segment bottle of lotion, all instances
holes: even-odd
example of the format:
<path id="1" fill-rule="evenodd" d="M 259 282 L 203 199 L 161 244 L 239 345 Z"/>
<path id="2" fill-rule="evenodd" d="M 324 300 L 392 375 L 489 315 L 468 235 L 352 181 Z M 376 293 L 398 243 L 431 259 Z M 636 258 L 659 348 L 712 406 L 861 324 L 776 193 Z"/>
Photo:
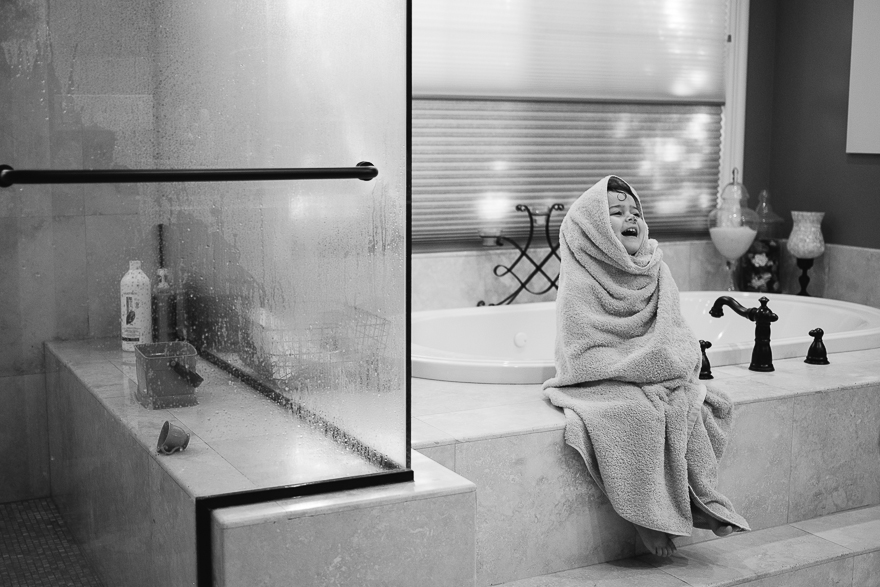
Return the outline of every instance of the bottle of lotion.
<path id="1" fill-rule="evenodd" d="M 133 351 L 136 344 L 152 343 L 151 286 L 149 278 L 141 269 L 141 261 L 130 261 L 130 269 L 123 277 L 120 283 L 121 299 L 121 323 L 122 351 Z"/>

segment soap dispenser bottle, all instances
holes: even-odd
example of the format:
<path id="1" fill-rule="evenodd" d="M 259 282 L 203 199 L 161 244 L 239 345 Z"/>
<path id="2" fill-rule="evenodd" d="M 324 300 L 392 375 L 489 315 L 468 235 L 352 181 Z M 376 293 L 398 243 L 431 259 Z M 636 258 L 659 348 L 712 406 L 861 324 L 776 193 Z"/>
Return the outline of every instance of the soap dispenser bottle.
<path id="1" fill-rule="evenodd" d="M 176 340 L 176 297 L 169 280 L 167 268 L 158 268 L 157 273 L 157 281 L 153 295 L 153 301 L 154 341 L 159 342 L 168 342 Z"/>
<path id="2" fill-rule="evenodd" d="M 782 291 L 779 279 L 780 251 L 779 232 L 783 219 L 772 211 L 769 190 L 765 189 L 760 192 L 755 212 L 758 218 L 757 227 L 758 231 L 757 236 L 748 250 L 741 259 L 740 275 L 741 279 L 740 287 L 741 291 L 766 292 L 774 293 Z"/>
<path id="3" fill-rule="evenodd" d="M 151 292 L 150 278 L 142 270 L 140 261 L 130 261 L 130 267 L 121 280 L 120 284 L 121 304 L 121 325 L 122 351 L 133 351 L 136 344 L 152 343 Z"/>

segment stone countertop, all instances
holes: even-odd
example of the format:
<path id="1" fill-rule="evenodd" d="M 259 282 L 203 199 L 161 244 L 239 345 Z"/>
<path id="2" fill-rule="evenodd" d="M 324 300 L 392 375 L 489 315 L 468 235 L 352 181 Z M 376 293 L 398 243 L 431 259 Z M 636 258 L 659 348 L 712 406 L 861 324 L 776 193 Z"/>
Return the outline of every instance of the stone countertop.
<path id="1" fill-rule="evenodd" d="M 563 413 L 544 398 L 540 384 L 484 384 L 451 382 L 411 378 L 412 420 L 411 444 L 414 450 L 476 440 L 551 430 L 562 430 L 566 422 Z M 714 379 L 707 384 L 726 393 L 738 405 L 774 400 L 847 388 L 863 387 L 880 383 L 880 349 L 829 354 L 830 365 L 811 365 L 798 358 L 774 361 L 775 372 L 756 372 L 748 370 L 748 364 L 712 368 Z"/>

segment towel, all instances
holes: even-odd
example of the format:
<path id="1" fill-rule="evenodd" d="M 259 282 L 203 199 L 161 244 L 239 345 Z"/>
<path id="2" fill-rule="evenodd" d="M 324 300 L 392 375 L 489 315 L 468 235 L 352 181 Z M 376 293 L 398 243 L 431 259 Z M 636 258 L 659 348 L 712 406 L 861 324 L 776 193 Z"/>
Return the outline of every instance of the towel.
<path id="1" fill-rule="evenodd" d="M 709 389 L 698 379 L 702 356 L 698 341 L 682 317 L 678 290 L 656 242 L 645 234 L 638 251 L 630 256 L 611 228 L 607 197 L 609 175 L 581 195 L 567 213 L 560 228 L 561 262 L 557 301 L 556 376 L 544 383 L 544 394 L 566 414 L 565 442 L 580 452 L 590 473 L 621 517 L 641 526 L 679 536 L 690 535 L 693 527 L 710 527 L 705 517 L 710 516 L 740 531 L 749 530 L 747 522 L 735 512 L 731 502 L 717 490 L 717 469 L 732 423 L 733 405 L 722 392 Z M 639 211 L 641 206 L 637 193 L 632 190 Z"/>

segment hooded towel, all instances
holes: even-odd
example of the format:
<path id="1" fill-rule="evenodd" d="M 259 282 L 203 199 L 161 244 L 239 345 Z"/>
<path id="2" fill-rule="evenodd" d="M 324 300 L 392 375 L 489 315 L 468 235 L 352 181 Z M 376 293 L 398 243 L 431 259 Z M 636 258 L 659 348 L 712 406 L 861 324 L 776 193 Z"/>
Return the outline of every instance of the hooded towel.
<path id="1" fill-rule="evenodd" d="M 722 454 L 732 420 L 732 403 L 724 394 L 708 389 L 698 378 L 702 358 L 699 342 L 681 316 L 679 293 L 656 241 L 644 236 L 639 251 L 630 256 L 611 228 L 607 197 L 609 175 L 582 194 L 566 214 L 560 229 L 561 265 L 557 301 L 556 376 L 544 383 L 545 396 L 566 414 L 565 441 L 579 451 L 593 477 L 620 516 L 638 525 L 674 535 L 690 535 L 696 519 L 696 527 L 709 527 L 703 516 L 712 516 L 738 531 L 750 529 L 744 519 L 736 513 L 728 499 L 717 491 L 717 463 Z M 639 210 L 641 205 L 636 192 L 632 190 Z"/>

